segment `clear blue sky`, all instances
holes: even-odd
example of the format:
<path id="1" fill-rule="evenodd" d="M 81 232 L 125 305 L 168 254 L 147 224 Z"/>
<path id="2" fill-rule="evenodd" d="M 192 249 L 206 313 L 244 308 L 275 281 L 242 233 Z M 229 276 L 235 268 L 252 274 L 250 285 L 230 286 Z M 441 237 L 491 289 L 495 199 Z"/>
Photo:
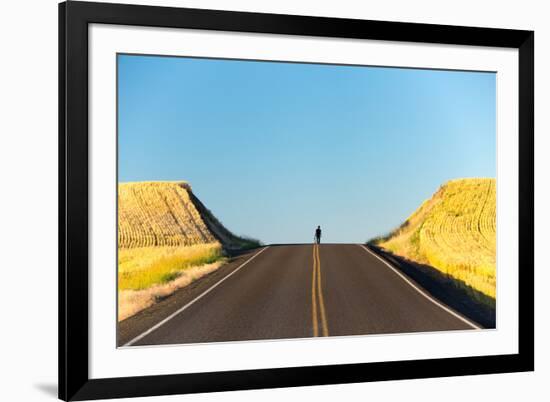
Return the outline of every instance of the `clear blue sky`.
<path id="1" fill-rule="evenodd" d="M 324 242 L 363 242 L 374 236 L 386 233 L 401 223 L 446 180 L 463 177 L 496 177 L 496 74 L 487 73 L 305 64 L 119 55 L 119 182 L 155 180 L 186 180 L 206 206 L 234 233 L 255 237 L 266 243 L 311 242 L 315 226 L 322 225 Z"/>

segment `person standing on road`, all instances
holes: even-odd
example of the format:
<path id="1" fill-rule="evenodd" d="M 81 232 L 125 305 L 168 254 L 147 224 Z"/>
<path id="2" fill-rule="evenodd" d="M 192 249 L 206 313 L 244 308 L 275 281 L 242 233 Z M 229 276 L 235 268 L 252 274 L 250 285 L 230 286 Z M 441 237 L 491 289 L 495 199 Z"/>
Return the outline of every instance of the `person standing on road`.
<path id="1" fill-rule="evenodd" d="M 315 242 L 318 244 L 320 244 L 321 238 L 321 232 L 322 232 L 320 227 L 319 225 L 315 231 L 315 236 L 314 234 L 315 240 Z"/>

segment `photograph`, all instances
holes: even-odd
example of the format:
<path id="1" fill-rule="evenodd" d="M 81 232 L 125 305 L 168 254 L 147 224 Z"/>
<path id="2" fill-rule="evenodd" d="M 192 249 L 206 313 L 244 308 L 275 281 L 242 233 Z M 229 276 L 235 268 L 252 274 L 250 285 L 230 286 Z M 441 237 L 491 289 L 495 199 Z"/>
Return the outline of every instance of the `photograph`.
<path id="1" fill-rule="evenodd" d="M 132 347 L 206 343 L 483 330 L 496 329 L 497 266 L 496 261 L 497 158 L 496 139 L 496 74 L 492 72 L 293 62 L 281 60 L 247 60 L 118 53 L 117 58 L 117 307 L 117 347 Z"/>

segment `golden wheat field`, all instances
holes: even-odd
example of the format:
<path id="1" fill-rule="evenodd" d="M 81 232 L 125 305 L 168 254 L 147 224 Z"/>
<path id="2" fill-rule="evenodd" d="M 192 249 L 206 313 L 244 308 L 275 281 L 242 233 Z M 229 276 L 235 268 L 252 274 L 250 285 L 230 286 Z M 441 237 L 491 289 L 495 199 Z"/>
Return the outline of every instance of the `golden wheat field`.
<path id="1" fill-rule="evenodd" d="M 428 200 L 423 203 L 407 220 L 403 225 L 386 237 L 376 240 L 376 244 L 396 254 L 420 263 L 426 263 L 468 286 L 492 298 L 496 298 L 496 180 L 488 178 L 477 178 L 473 179 L 458 179 L 447 182 Z"/>
<path id="2" fill-rule="evenodd" d="M 122 320 L 153 304 L 161 298 L 188 284 L 192 281 L 220 266 L 224 259 L 222 245 L 210 230 L 193 200 L 190 186 L 184 182 L 142 182 L 120 184 L 118 191 L 118 282 L 119 300 L 118 319 Z"/>
<path id="3" fill-rule="evenodd" d="M 118 196 L 119 229 L 118 234 L 119 248 L 127 248 L 161 246 L 183 246 L 215 242 L 217 240 L 208 228 L 190 197 L 190 186 L 184 182 L 142 182 L 140 183 L 123 183 L 119 185 Z"/>
<path id="4" fill-rule="evenodd" d="M 225 260 L 223 248 L 244 248 L 257 246 L 259 242 L 235 236 L 222 225 L 208 209 L 194 196 L 188 183 L 184 182 L 136 182 L 119 184 L 118 193 L 118 268 L 119 320 L 126 318 L 147 307 L 173 292 L 221 266 Z"/>

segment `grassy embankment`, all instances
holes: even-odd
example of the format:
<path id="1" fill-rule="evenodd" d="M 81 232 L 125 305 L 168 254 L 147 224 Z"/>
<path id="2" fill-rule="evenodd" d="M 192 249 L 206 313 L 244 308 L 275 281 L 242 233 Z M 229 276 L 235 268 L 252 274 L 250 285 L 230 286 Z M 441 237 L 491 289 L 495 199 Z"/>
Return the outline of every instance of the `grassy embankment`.
<path id="1" fill-rule="evenodd" d="M 189 185 L 182 182 L 144 182 L 119 184 L 118 280 L 119 302 L 118 319 L 122 320 L 153 304 L 182 287 L 220 267 L 226 260 L 224 249 L 240 249 L 258 246 L 260 242 L 235 236 L 225 228 L 204 206 L 193 194 Z"/>
<path id="2" fill-rule="evenodd" d="M 421 264 L 430 265 L 454 280 L 458 286 L 476 291 L 471 293 L 482 302 L 494 305 L 496 294 L 496 183 L 495 179 L 460 179 L 447 182 L 429 199 L 422 204 L 401 226 L 386 236 L 372 240 L 372 243 L 394 254 Z M 488 297 L 479 297 L 480 294 Z"/>

